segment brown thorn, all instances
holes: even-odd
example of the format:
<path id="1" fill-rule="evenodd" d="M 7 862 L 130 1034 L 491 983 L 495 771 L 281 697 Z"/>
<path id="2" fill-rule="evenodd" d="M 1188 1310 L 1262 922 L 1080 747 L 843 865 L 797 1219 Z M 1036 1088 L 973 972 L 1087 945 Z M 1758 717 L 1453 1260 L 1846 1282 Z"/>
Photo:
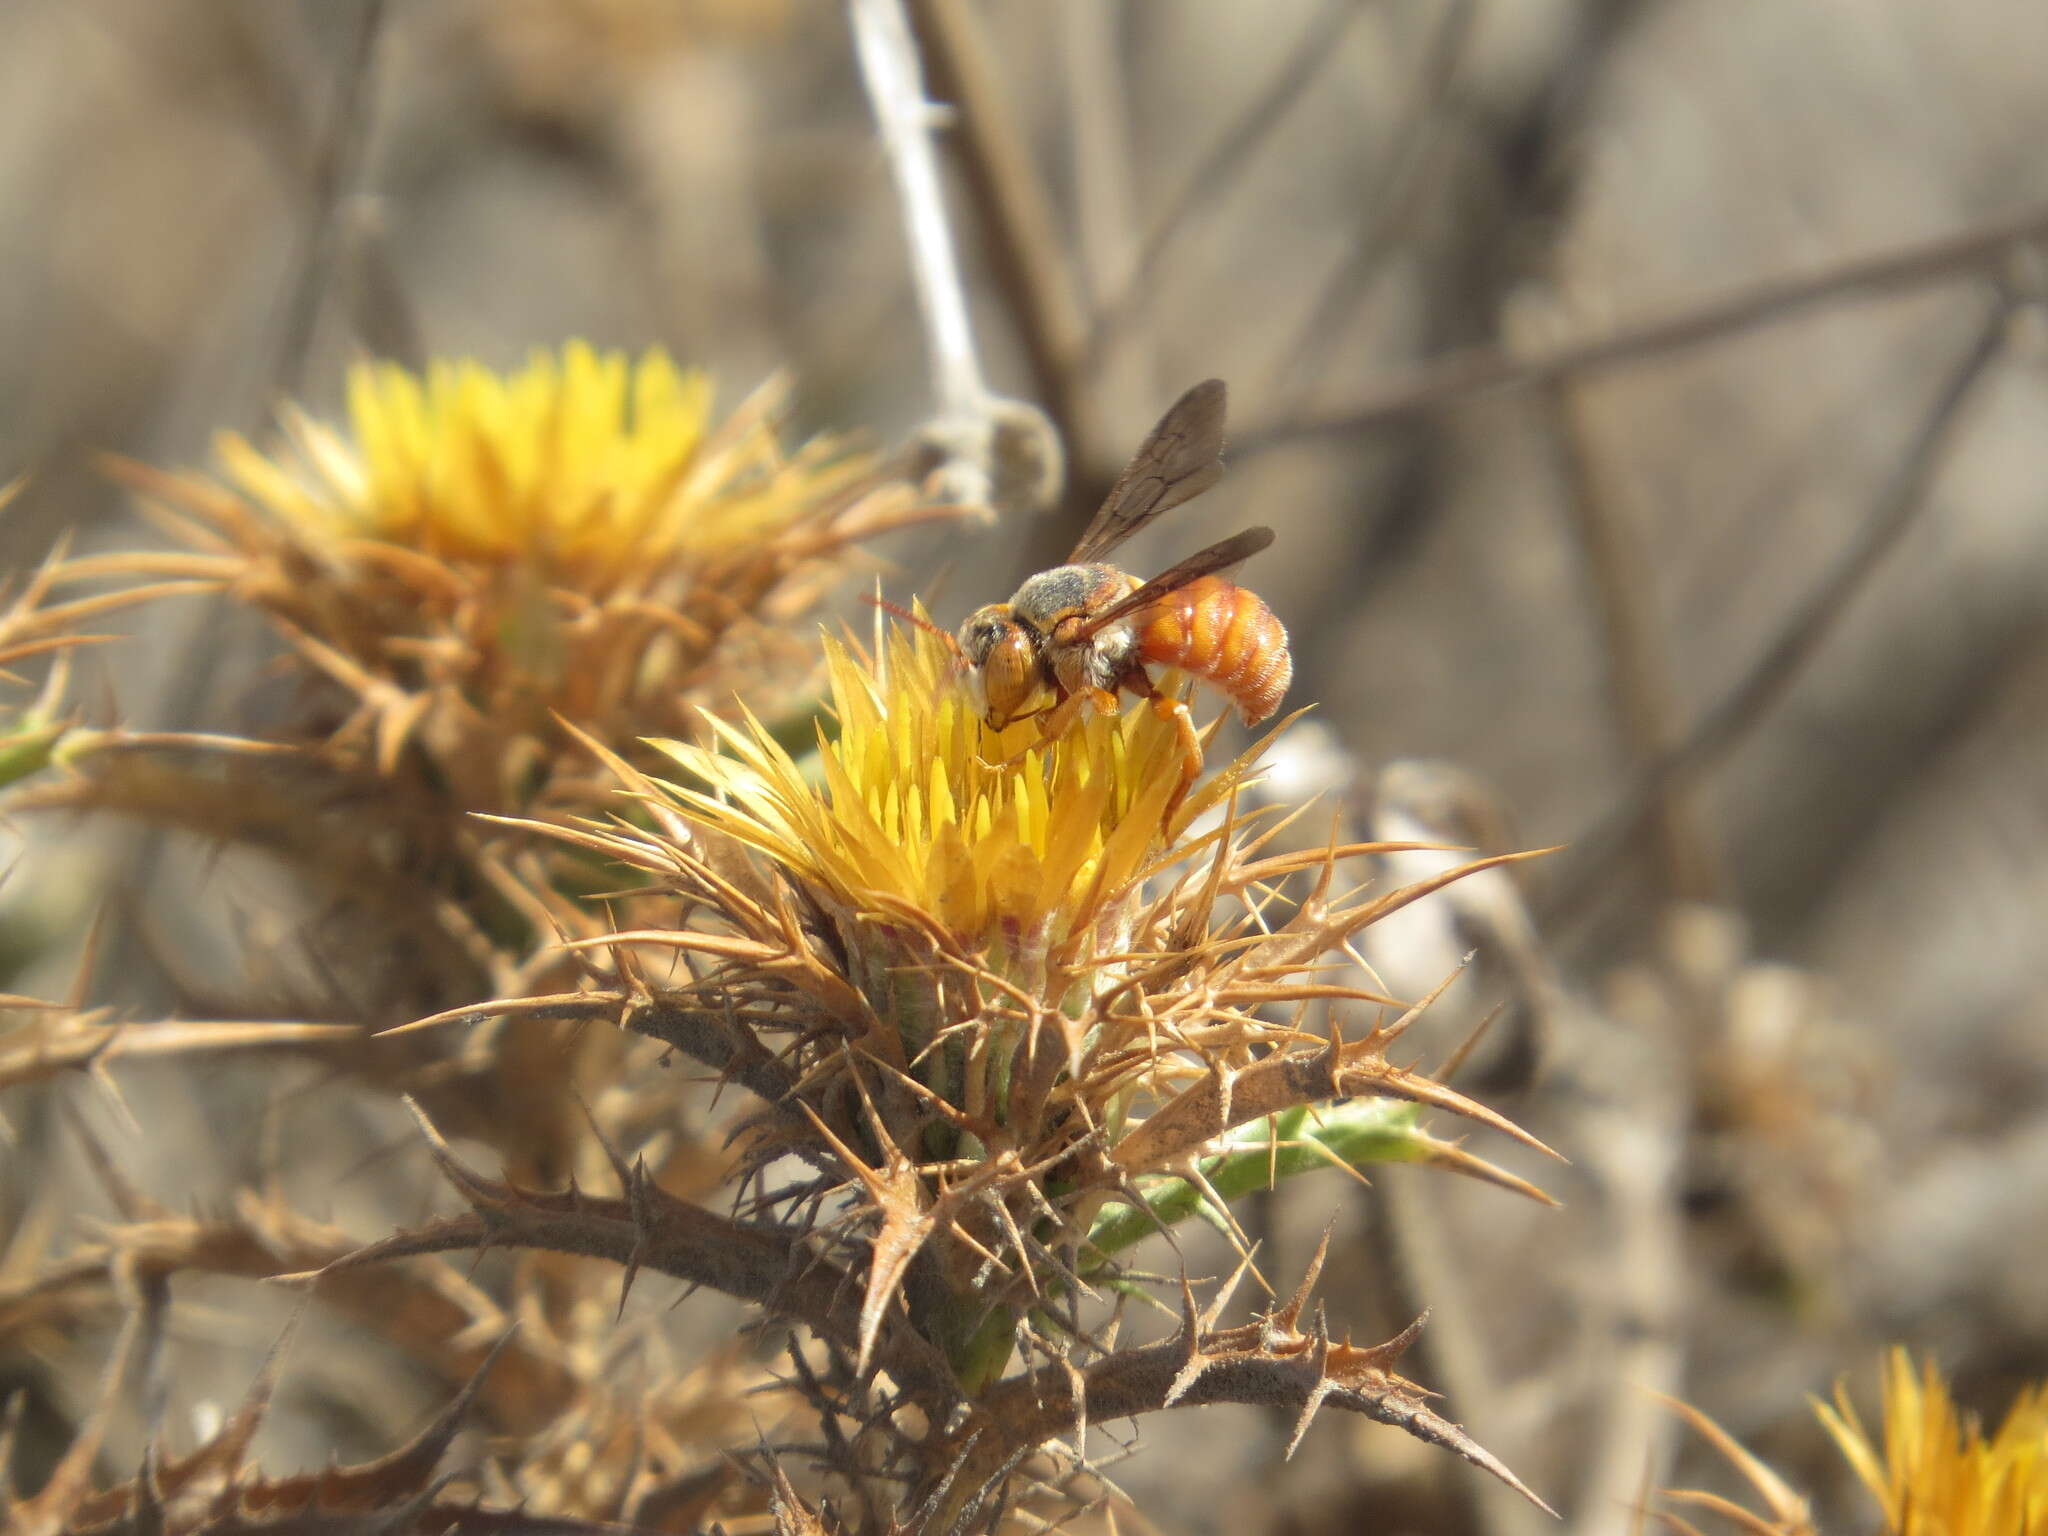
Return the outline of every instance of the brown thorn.
<path id="1" fill-rule="evenodd" d="M 1201 1320 L 1184 1264 L 1179 1277 L 1182 1300 L 1182 1338 L 1186 1340 L 1183 1362 L 1163 1396 L 1162 1405 L 1170 1408 L 1192 1387 L 1211 1362 L 1201 1349 Z"/>
<path id="2" fill-rule="evenodd" d="M 1291 1435 L 1283 1451 L 1283 1460 L 1290 1461 L 1327 1397 L 1337 1386 L 1328 1373 L 1330 1343 L 1326 1328 L 1319 1323 L 1312 1353 L 1307 1359 L 1315 1374 L 1315 1380 L 1306 1393 Z"/>
<path id="3" fill-rule="evenodd" d="M 59 1110 L 66 1123 L 80 1142 L 90 1167 L 122 1220 L 133 1223 L 164 1219 L 172 1213 L 152 1199 L 130 1179 L 68 1096 L 59 1100 Z"/>
<path id="4" fill-rule="evenodd" d="M 1336 1219 L 1334 1214 L 1327 1223 L 1302 1279 L 1294 1294 L 1285 1305 L 1272 1314 L 1274 1324 L 1289 1330 L 1295 1329 L 1321 1275 L 1328 1254 Z"/>
<path id="5" fill-rule="evenodd" d="M 1247 1272 L 1256 1273 L 1253 1263 L 1253 1255 L 1258 1245 L 1253 1243 L 1252 1250 L 1243 1254 L 1233 1272 L 1221 1286 L 1204 1311 L 1201 1321 L 1205 1328 L 1214 1329 Z"/>
<path id="6" fill-rule="evenodd" d="M 1391 1024 L 1376 1032 L 1380 1046 L 1390 1043 L 1408 1030 L 1453 985 L 1462 977 L 1473 962 L 1475 952 L 1466 952 L 1457 967 L 1423 998 L 1412 1006 Z"/>
<path id="7" fill-rule="evenodd" d="M 1363 1363 L 1376 1370 L 1389 1371 L 1418 1339 L 1430 1317 L 1430 1309 L 1425 1309 L 1399 1333 L 1377 1345 L 1360 1348 L 1353 1346 Z"/>
<path id="8" fill-rule="evenodd" d="M 637 1161 L 623 1180 L 634 1239 L 622 1267 L 614 1323 L 621 1321 L 630 1291 L 644 1265 L 652 1219 L 648 1195 L 653 1183 L 643 1159 Z"/>
<path id="9" fill-rule="evenodd" d="M 1488 1033 L 1493 1025 L 1503 1013 L 1507 1005 L 1504 1000 L 1488 1011 L 1438 1070 L 1433 1075 L 1437 1081 L 1448 1085 L 1455 1077 L 1472 1052 Z"/>

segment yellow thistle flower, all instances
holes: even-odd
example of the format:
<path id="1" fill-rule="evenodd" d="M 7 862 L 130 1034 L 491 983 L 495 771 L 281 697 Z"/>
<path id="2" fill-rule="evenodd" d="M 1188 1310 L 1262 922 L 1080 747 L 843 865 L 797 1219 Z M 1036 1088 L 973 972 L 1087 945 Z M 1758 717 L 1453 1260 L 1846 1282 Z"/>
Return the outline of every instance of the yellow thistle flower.
<path id="1" fill-rule="evenodd" d="M 1916 1375 L 1907 1351 L 1894 1347 L 1884 1369 L 1884 1431 L 1881 1445 L 1866 1431 L 1840 1384 L 1832 1407 L 1817 1403 L 1816 1411 L 1854 1471 L 1881 1504 L 1886 1536 L 2015 1536 L 2025 1532 L 2048 1531 L 2048 1382 L 2020 1394 L 1994 1435 L 1987 1439 L 1975 1419 L 1959 1414 L 1932 1360 Z"/>
<path id="2" fill-rule="evenodd" d="M 765 389 L 720 420 L 709 379 L 652 350 L 636 358 L 574 342 L 503 374 L 452 360 L 415 373 L 369 362 L 350 371 L 346 419 L 328 426 L 287 410 L 283 447 L 268 455 L 241 436 L 221 436 L 215 475 L 119 467 L 185 549 L 124 552 L 64 562 L 52 581 L 122 580 L 118 601 L 201 590 L 266 619 L 286 653 L 268 717 L 241 723 L 249 740 L 98 740 L 30 805 L 127 814 L 287 861 L 320 899 L 322 965 L 348 981 L 345 999 L 306 1004 L 390 1024 L 487 989 L 583 918 L 569 893 L 594 883 L 587 865 L 515 855 L 470 813 L 530 814 L 557 821 L 611 804 L 610 788 L 561 721 L 613 742 L 696 729 L 700 709 L 724 710 L 742 692 L 756 710 L 809 716 L 817 653 L 797 620 L 856 565 L 861 540 L 961 510 L 924 504 L 873 455 L 831 438 L 787 450 L 779 440 L 779 390 Z M 435 1108 L 462 1130 L 550 1150 L 541 1166 L 559 1168 L 581 1131 L 559 1069 L 567 1047 L 533 1030 L 518 1042 L 471 1051 Z M 49 752 L 41 738 L 0 744 L 30 770 Z M 609 1068 L 588 1033 L 575 1054 L 592 1082 Z M 386 961 L 365 979 L 356 954 Z"/>
<path id="3" fill-rule="evenodd" d="M 1175 1362 L 1113 1355 L 1097 1304 L 1147 1235 L 1203 1214 L 1245 1240 L 1228 1207 L 1254 1189 L 1319 1168 L 1402 1160 L 1456 1171 L 1540 1199 L 1540 1191 L 1423 1126 L 1426 1110 L 1454 1113 L 1547 1152 L 1511 1122 L 1386 1054 L 1416 1011 L 1361 1027 L 1306 1028 L 1307 1008 L 1389 1002 L 1330 973 L 1354 934 L 1384 914 L 1496 859 L 1369 898 L 1332 892 L 1337 862 L 1378 844 L 1273 853 L 1234 811 L 1192 838 L 1183 829 L 1231 798 L 1259 747 L 1194 789 L 1166 823 L 1185 761 L 1177 725 L 1148 708 L 1085 716 L 1049 743 L 1030 720 L 992 731 L 973 705 L 945 636 L 927 627 L 886 629 L 870 654 L 851 641 L 826 645 L 835 733 L 822 731 L 811 771 L 751 714 L 714 726 L 709 745 L 656 742 L 690 782 L 660 782 L 590 737 L 639 809 L 577 826 L 518 823 L 641 872 L 647 885 L 621 900 L 643 923 L 569 943 L 588 969 L 578 992 L 503 998 L 427 1016 L 408 1028 L 529 1016 L 565 1023 L 606 1020 L 658 1041 L 762 1101 L 740 1138 L 749 1230 L 799 1235 L 816 1282 L 842 1311 L 820 1325 L 856 1378 L 878 1365 L 909 1391 L 925 1433 L 950 1437 L 926 1461 L 959 1472 L 951 1489 L 928 1490 L 943 1529 L 965 1524 L 968 1505 L 1073 1421 L 1055 1402 L 1080 1379 L 1057 1364 L 1057 1393 L 1036 1357 L 1100 1358 L 1087 1395 L 1133 1415 L 1188 1401 L 1187 1385 L 1213 1366 L 1257 1401 L 1295 1402 L 1305 1423 L 1327 1401 L 1374 1413 L 1520 1484 L 1391 1370 L 1409 1335 L 1367 1349 L 1335 1341 L 1306 1312 L 1308 1288 L 1258 1322 L 1226 1330 L 1188 1294 Z M 791 1182 L 769 1172 L 793 1156 L 816 1174 Z"/>
<path id="4" fill-rule="evenodd" d="M 1852 1470 L 1880 1504 L 1883 1536 L 2019 1536 L 2048 1530 L 2048 1383 L 2039 1383 L 2019 1395 L 1995 1434 L 1987 1440 L 1975 1419 L 1959 1413 L 1935 1365 L 1929 1360 L 1917 1375 L 1907 1350 L 1895 1346 L 1883 1362 L 1883 1441 L 1866 1431 L 1842 1384 L 1837 1384 L 1833 1404 L 1814 1403 L 1816 1413 Z M 1813 1536 L 1817 1528 L 1806 1499 L 1696 1408 L 1676 1400 L 1671 1405 L 1739 1471 L 1761 1497 L 1767 1511 L 1759 1515 L 1721 1496 L 1698 1490 L 1666 1490 L 1667 1498 L 1705 1509 L 1752 1536 Z M 1681 1536 L 1699 1536 L 1695 1527 L 1670 1514 L 1658 1518 Z"/>
<path id="5" fill-rule="evenodd" d="M 776 437 L 781 391 L 764 388 L 722 424 L 713 421 L 711 381 L 653 349 L 636 359 L 573 342 L 503 376 L 472 362 L 438 362 L 420 376 L 387 364 L 363 363 L 350 372 L 346 431 L 286 411 L 286 446 L 272 457 L 231 432 L 216 440 L 222 480 L 127 467 L 127 475 L 199 555 L 123 555 L 76 563 L 74 575 L 210 576 L 268 615 L 310 671 L 353 697 L 353 706 L 316 727 L 325 744 L 390 776 L 409 746 L 423 747 L 458 808 L 499 810 L 546 803 L 549 780 L 568 754 L 554 715 L 618 741 L 685 727 L 691 703 L 722 710 L 738 690 L 770 707 L 810 675 L 812 654 L 790 637 L 789 622 L 813 604 L 859 540 L 960 509 L 919 505 L 909 486 L 887 478 L 874 456 L 827 438 L 787 453 Z"/>
<path id="6" fill-rule="evenodd" d="M 535 562 L 556 582 L 592 597 L 669 570 L 681 559 L 701 561 L 776 537 L 866 472 L 867 463 L 827 439 L 785 457 L 772 430 L 779 390 L 760 393 L 716 434 L 711 429 L 712 383 L 703 371 L 680 369 L 657 348 L 634 360 L 572 341 L 557 355 L 538 351 L 520 371 L 502 376 L 470 361 L 435 363 L 423 378 L 391 364 L 359 363 L 348 375 L 348 402 L 353 441 L 294 410 L 285 416 L 297 461 L 273 462 L 238 434 L 222 433 L 215 447 L 229 478 L 245 495 L 318 544 L 369 538 L 437 559 L 468 564 Z"/>
<path id="7" fill-rule="evenodd" d="M 679 787 L 675 795 L 695 816 L 828 892 L 841 911 L 893 920 L 920 913 L 960 945 L 1042 962 L 1048 949 L 1080 937 L 1114 951 L 1126 934 L 1099 924 L 1162 852 L 1162 818 L 1181 769 L 1175 729 L 1148 709 L 1086 718 L 1057 742 L 1040 743 L 1035 721 L 988 728 L 958 683 L 954 653 L 931 631 L 890 629 L 879 668 L 828 638 L 827 666 L 838 737 L 820 740 L 822 795 L 795 760 L 751 716 L 741 727 L 714 722 L 721 752 L 670 741 L 660 745 L 679 765 L 714 787 L 710 794 Z"/>
<path id="8" fill-rule="evenodd" d="M 690 922 L 619 932 L 578 946 L 613 951 L 620 978 L 648 976 L 631 951 L 643 945 L 690 957 L 693 975 L 672 985 L 636 980 L 630 1026 L 719 1064 L 776 1101 L 782 1125 L 749 1153 L 770 1160 L 796 1138 L 822 1142 L 863 1188 L 884 1233 L 873 1253 L 861 1336 L 869 1347 L 910 1260 L 932 1239 L 963 1299 L 942 1347 L 975 1380 L 1007 1359 L 1013 1326 L 1046 1281 L 1043 1251 L 1063 1240 L 1087 1249 L 1072 1262 L 1091 1274 L 1149 1230 L 1205 1207 L 1214 1215 L 1257 1176 L 1358 1159 L 1429 1161 L 1534 1194 L 1529 1186 L 1428 1135 L 1408 1110 L 1353 1116 L 1341 1106 L 1313 1127 L 1296 1111 L 1319 1101 L 1388 1097 L 1450 1110 L 1522 1137 L 1492 1112 L 1384 1059 L 1399 1026 L 1346 1042 L 1257 1016 L 1267 1004 L 1385 999 L 1314 976 L 1325 953 L 1422 888 L 1349 905 L 1298 901 L 1280 922 L 1251 914 L 1278 905 L 1276 881 L 1328 868 L 1346 849 L 1264 858 L 1238 818 L 1188 840 L 1177 831 L 1226 799 L 1258 759 L 1258 746 L 1190 794 L 1170 826 L 1162 820 L 1182 774 L 1178 730 L 1149 708 L 1085 717 L 1051 743 L 1030 720 L 992 731 L 973 707 L 943 634 L 891 627 L 871 658 L 849 644 L 827 644 L 836 738 L 822 734 L 813 776 L 754 717 L 714 725 L 714 744 L 657 743 L 700 787 L 652 780 L 598 746 L 653 820 L 549 831 L 654 876 L 662 912 L 680 895 Z M 1139 1215 L 1132 1191 L 1156 1192 Z"/>

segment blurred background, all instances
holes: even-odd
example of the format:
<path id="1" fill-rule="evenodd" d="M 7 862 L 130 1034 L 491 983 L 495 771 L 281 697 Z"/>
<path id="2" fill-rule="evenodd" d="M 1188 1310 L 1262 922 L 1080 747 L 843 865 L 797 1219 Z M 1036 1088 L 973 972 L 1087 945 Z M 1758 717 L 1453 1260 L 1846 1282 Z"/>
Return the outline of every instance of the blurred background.
<path id="1" fill-rule="evenodd" d="M 1123 552 L 1140 573 L 1255 521 L 1280 535 L 1245 575 L 1289 625 L 1306 724 L 1278 774 L 1367 833 L 1562 850 L 1428 913 L 1366 958 L 1414 995 L 1477 950 L 1476 965 L 1413 1039 L 1436 1062 L 1497 1003 L 1503 1020 L 1459 1081 L 1575 1159 L 1570 1169 L 1515 1165 L 1566 1202 L 1548 1213 L 1491 1190 L 1307 1181 L 1261 1215 L 1273 1272 L 1294 1273 L 1339 1201 L 1332 1321 L 1379 1336 L 1435 1307 L 1411 1373 L 1582 1530 L 1624 1530 L 1648 1481 L 1737 1486 L 1641 1389 L 1692 1400 L 1833 1510 L 1854 1508 L 1805 1403 L 1845 1373 L 1866 1405 L 1884 1342 L 1932 1352 L 1984 1413 L 2048 1368 L 2048 561 L 2048 344 L 2044 344 L 2048 11 L 2033 0 L 1038 0 L 921 0 L 932 94 L 954 104 L 947 187 L 991 385 L 1044 408 L 1065 441 L 1069 491 L 1049 510 L 886 546 L 893 594 L 922 593 L 947 623 L 1062 556 L 1111 477 L 1172 397 L 1200 377 L 1231 382 L 1234 429 L 1228 478 Z M 332 415 L 348 359 L 470 356 L 502 368 L 573 335 L 707 364 L 732 402 L 777 370 L 793 378 L 799 426 L 898 442 L 935 413 L 898 205 L 839 6 L 786 0 L 6 0 L 0 18 L 0 470 L 34 482 L 0 518 L 0 566 L 153 540 L 93 462 L 101 451 L 196 466 L 220 428 L 262 434 L 285 398 Z M 1550 1529 L 1390 1431 L 1326 1416 L 1280 1476 L 1289 1426 L 1221 1408 L 1158 1423 L 1118 1476 L 1164 1532 Z M 164 1006 L 153 952 L 210 965 L 205 861 L 171 875 L 135 835 L 45 821 L 15 828 L 0 931 L 8 991 L 62 995 L 94 918 L 106 916 L 93 998 L 139 1015 Z M 139 1067 L 122 1077 L 155 1197 L 180 1208 L 226 1198 L 261 1138 L 314 1109 L 253 1067 L 206 1081 Z M 192 607 L 137 619 L 150 642 L 99 655 L 74 693 L 87 708 L 152 727 L 230 729 L 260 659 L 245 636 Z M 302 1346 L 286 1456 L 371 1444 L 365 1362 Z M 344 1227 L 413 1219 L 430 1179 L 360 1164 L 383 1130 L 299 1161 Z M 99 1202 L 45 1105 L 10 1102 L 9 1214 L 54 1184 Z M 204 1338 L 232 1395 L 275 1327 L 217 1315 Z M 78 1384 L 44 1384 L 49 1435 L 92 1381 L 83 1348 Z M 193 885 L 137 939 L 151 880 Z"/>

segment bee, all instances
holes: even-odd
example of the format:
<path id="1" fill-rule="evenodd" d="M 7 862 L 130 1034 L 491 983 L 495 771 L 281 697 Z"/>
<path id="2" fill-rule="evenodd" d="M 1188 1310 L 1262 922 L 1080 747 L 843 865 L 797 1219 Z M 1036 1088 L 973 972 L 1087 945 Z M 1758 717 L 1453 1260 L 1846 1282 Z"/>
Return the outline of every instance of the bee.
<path id="1" fill-rule="evenodd" d="M 1064 564 L 1028 578 L 1008 601 L 980 607 L 961 624 L 956 642 L 965 683 L 978 711 L 996 729 L 1036 714 L 1044 742 L 1065 734 L 1088 709 L 1115 716 L 1121 691 L 1132 693 L 1177 727 L 1183 755 L 1182 779 L 1165 812 L 1169 821 L 1203 766 L 1200 740 L 1185 703 L 1156 689 L 1149 667 L 1176 668 L 1216 687 L 1232 701 L 1248 726 L 1272 715 L 1292 680 L 1292 663 L 1285 628 L 1262 599 L 1221 575 L 1271 543 L 1272 529 L 1256 526 L 1202 550 L 1144 582 L 1103 561 L 1104 557 L 1163 513 L 1203 492 L 1221 477 L 1226 399 L 1224 382 L 1211 379 L 1190 389 L 1167 411 L 1120 476 Z"/>

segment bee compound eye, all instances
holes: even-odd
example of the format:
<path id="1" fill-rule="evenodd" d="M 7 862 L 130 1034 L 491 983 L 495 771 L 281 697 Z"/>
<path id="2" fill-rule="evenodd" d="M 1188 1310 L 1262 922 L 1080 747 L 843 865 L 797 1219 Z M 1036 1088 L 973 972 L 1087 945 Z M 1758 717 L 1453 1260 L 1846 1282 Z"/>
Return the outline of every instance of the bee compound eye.
<path id="1" fill-rule="evenodd" d="M 964 659 L 968 664 L 978 666 L 988 661 L 996 650 L 1014 636 L 1015 627 L 1000 608 L 992 605 L 976 611 L 961 625 L 957 638 L 957 644 Z"/>
<path id="2" fill-rule="evenodd" d="M 990 719 L 1000 718 L 1005 724 L 1017 715 L 1027 701 L 1033 685 L 1032 659 L 1028 644 L 1021 635 L 1011 633 L 991 652 L 984 667 L 984 689 Z"/>

